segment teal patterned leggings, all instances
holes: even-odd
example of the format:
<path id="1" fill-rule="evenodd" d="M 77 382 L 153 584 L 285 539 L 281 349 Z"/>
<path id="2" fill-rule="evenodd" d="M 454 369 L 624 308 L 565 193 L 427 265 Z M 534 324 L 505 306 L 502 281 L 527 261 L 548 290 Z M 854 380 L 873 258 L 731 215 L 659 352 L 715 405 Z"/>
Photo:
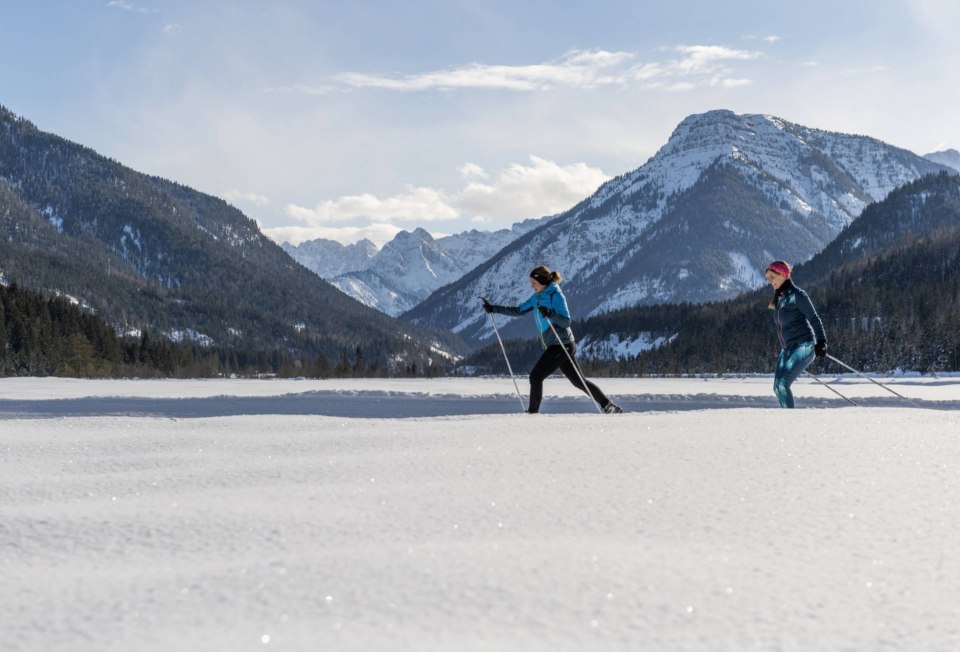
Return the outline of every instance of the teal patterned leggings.
<path id="1" fill-rule="evenodd" d="M 815 359 L 814 346 L 813 342 L 799 344 L 790 349 L 781 349 L 777 362 L 774 383 L 774 390 L 778 398 L 781 408 L 794 408 L 794 399 L 790 387 L 793 383 Z"/>

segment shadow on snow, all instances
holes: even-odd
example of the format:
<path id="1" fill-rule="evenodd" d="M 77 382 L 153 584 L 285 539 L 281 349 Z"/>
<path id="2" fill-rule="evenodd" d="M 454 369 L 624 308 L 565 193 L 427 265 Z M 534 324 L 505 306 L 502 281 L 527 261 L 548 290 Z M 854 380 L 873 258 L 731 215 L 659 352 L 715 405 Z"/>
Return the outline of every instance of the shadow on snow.
<path id="1" fill-rule="evenodd" d="M 520 405 L 515 395 L 475 396 L 397 393 L 377 391 L 340 392 L 334 391 L 315 391 L 268 397 L 246 397 L 226 396 L 199 398 L 89 397 L 62 399 L 18 400 L 0 400 L 0 420 L 109 416 L 176 418 L 201 418 L 252 415 L 310 415 L 352 418 L 412 418 L 520 413 Z M 645 394 L 613 397 L 629 413 L 745 408 L 778 408 L 775 397 L 708 394 L 659 395 Z M 597 414 L 596 407 L 585 397 L 548 397 L 542 405 L 542 414 Z M 906 402 L 893 396 L 855 399 L 862 407 L 912 407 Z M 801 408 L 853 407 L 838 398 L 797 398 Z M 923 401 L 914 399 L 922 408 L 960 410 L 960 401 Z"/>

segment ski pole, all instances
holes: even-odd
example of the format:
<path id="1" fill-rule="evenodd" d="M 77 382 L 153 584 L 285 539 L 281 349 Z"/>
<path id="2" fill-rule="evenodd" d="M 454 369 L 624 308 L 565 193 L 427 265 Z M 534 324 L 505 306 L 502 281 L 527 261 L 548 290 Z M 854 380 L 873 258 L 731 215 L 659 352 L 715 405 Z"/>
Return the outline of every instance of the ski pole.
<path id="1" fill-rule="evenodd" d="M 603 409 L 593 396 L 589 389 L 589 387 L 578 365 L 570 353 L 563 344 L 554 326 L 549 318 L 544 317 L 547 321 L 553 334 L 571 363 L 582 383 L 584 389 L 600 413 L 604 413 Z"/>
<path id="2" fill-rule="evenodd" d="M 915 407 L 919 408 L 922 407 L 910 399 L 898 393 L 892 389 L 861 372 L 853 368 L 832 355 L 828 354 L 826 357 L 859 376 L 868 380 L 910 403 Z"/>
<path id="3" fill-rule="evenodd" d="M 804 373 L 806 374 L 846 401 L 852 405 L 860 407 L 857 403 L 840 393 L 840 392 L 818 377 L 810 372 L 805 370 Z"/>
<path id="4" fill-rule="evenodd" d="M 492 313 L 488 313 L 494 328 L 495 333 L 507 365 L 508 371 L 513 381 L 521 408 L 521 412 L 526 412 L 526 408 L 523 401 L 520 391 L 515 378 L 502 340 L 498 328 L 496 321 Z M 484 297 L 480 297 L 485 301 L 487 301 Z"/>

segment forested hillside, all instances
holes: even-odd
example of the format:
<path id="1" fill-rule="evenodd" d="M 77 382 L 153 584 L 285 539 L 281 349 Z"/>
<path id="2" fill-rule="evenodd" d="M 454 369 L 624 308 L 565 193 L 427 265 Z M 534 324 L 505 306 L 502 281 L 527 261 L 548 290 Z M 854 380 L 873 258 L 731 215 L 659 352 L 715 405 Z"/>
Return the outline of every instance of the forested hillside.
<path id="1" fill-rule="evenodd" d="M 121 333 L 132 331 L 150 332 L 175 342 L 185 340 L 226 350 L 275 351 L 279 357 L 299 360 L 302 366 L 322 357 L 336 362 L 355 357 L 358 348 L 364 361 L 390 373 L 403 373 L 410 367 L 444 372 L 464 346 L 455 335 L 399 322 L 354 301 L 300 265 L 260 232 L 255 222 L 222 200 L 172 182 L 136 172 L 89 149 L 40 130 L 36 126 L 0 107 L 0 272 L 10 282 L 47 294 L 62 293 L 73 297 Z"/>
<path id="2" fill-rule="evenodd" d="M 439 373 L 438 367 L 418 367 L 414 364 L 398 370 L 379 367 L 376 362 L 365 360 L 361 349 L 332 360 L 323 355 L 307 359 L 277 351 L 256 350 L 243 347 L 205 346 L 192 342 L 176 343 L 156 334 L 118 335 L 112 327 L 97 316 L 90 314 L 65 297 L 49 297 L 13 285 L 0 285 L 0 376 L 144 377 L 209 377 L 234 374 L 246 376 L 261 375 L 333 377 L 392 375 L 433 375 Z"/>

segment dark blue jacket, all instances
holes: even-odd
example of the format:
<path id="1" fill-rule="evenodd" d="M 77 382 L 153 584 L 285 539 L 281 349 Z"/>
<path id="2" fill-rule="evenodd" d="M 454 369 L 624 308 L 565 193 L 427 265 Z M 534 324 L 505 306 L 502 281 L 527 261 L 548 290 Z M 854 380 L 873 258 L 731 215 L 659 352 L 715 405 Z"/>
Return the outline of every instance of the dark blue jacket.
<path id="1" fill-rule="evenodd" d="M 827 340 L 822 322 L 806 292 L 794 285 L 788 278 L 777 292 L 773 319 L 779 342 L 783 348 L 789 349 L 799 344 Z"/>
<path id="2" fill-rule="evenodd" d="M 566 300 L 558 285 L 552 282 L 539 292 L 535 293 L 519 306 L 513 307 L 494 305 L 493 312 L 514 317 L 523 315 L 533 311 L 535 321 L 543 348 L 558 343 L 550 327 L 550 322 L 552 322 L 563 344 L 574 344 L 574 336 L 570 327 L 571 319 Z M 555 311 L 549 320 L 541 315 L 537 309 L 540 305 Z"/>

